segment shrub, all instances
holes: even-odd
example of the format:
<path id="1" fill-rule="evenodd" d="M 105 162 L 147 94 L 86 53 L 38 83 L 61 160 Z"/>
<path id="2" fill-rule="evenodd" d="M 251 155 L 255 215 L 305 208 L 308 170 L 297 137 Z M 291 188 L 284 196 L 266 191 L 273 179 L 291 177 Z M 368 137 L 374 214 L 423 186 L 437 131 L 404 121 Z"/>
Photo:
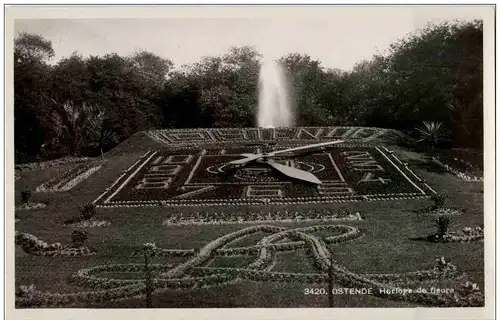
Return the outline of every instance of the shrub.
<path id="1" fill-rule="evenodd" d="M 429 122 L 427 121 L 423 121 L 423 126 L 415 128 L 416 132 L 419 137 L 417 141 L 419 143 L 425 143 L 433 148 L 439 145 L 443 142 L 447 140 L 448 134 L 448 130 L 445 129 L 442 122 L 433 121 Z"/>
<path id="2" fill-rule="evenodd" d="M 438 229 L 436 234 L 439 239 L 441 239 L 448 233 L 448 229 L 451 221 L 451 218 L 448 216 L 444 215 L 442 216 L 438 216 L 436 219 L 437 229 Z"/>
<path id="3" fill-rule="evenodd" d="M 96 216 L 96 205 L 93 203 L 87 203 L 83 205 L 83 206 L 80 210 L 80 215 L 83 220 L 88 220 Z"/>
<path id="4" fill-rule="evenodd" d="M 71 236 L 71 238 L 72 242 L 75 247 L 81 247 L 86 240 L 88 239 L 88 235 L 86 231 L 82 230 L 74 230 Z"/>
<path id="5" fill-rule="evenodd" d="M 349 217 L 351 213 L 349 209 L 347 208 L 344 208 L 340 209 L 337 213 L 337 218 L 345 218 Z"/>
<path id="6" fill-rule="evenodd" d="M 32 194 L 31 190 L 27 189 L 26 189 L 22 191 L 21 192 L 21 199 L 22 203 L 27 203 L 31 200 Z"/>
<path id="7" fill-rule="evenodd" d="M 446 195 L 442 193 L 438 193 L 431 196 L 431 199 L 434 203 L 432 208 L 430 209 L 433 210 L 438 209 L 443 207 L 445 203 L 446 197 Z"/>

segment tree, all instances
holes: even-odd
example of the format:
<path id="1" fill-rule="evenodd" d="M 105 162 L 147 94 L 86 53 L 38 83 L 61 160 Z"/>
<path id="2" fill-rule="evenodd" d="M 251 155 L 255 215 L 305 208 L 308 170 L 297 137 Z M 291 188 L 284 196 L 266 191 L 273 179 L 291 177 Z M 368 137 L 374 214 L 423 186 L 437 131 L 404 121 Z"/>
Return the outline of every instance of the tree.
<path id="1" fill-rule="evenodd" d="M 321 104 L 327 111 L 330 117 L 328 120 L 331 125 L 341 124 L 345 125 L 349 124 L 347 117 L 349 110 L 348 106 L 345 105 L 343 96 L 346 88 L 345 83 L 346 75 L 347 73 L 339 69 L 329 69 L 324 72 L 324 85 L 320 93 L 319 99 Z"/>
<path id="2" fill-rule="evenodd" d="M 453 28 L 456 39 L 456 43 L 459 44 L 456 49 L 460 56 L 459 63 L 452 92 L 452 104 L 449 106 L 452 113 L 453 146 L 482 149 L 483 145 L 483 63 L 482 59 L 483 55 L 483 25 L 482 21 L 473 21 L 462 25 L 458 25 Z"/>
<path id="3" fill-rule="evenodd" d="M 345 82 L 342 92 L 343 98 L 342 109 L 343 107 L 342 115 L 349 125 L 367 126 L 390 127 L 395 125 L 391 122 L 394 118 L 391 106 L 392 100 L 394 96 L 393 89 L 389 83 L 387 74 L 388 70 L 388 60 L 384 57 L 380 55 L 374 55 L 371 60 L 366 60 L 358 62 L 350 73 L 344 76 Z"/>
<path id="4" fill-rule="evenodd" d="M 17 35 L 14 41 L 14 125 L 15 135 L 14 140 L 16 153 L 15 158 L 16 162 L 21 162 L 32 161 L 39 155 L 40 149 L 44 141 L 44 131 L 43 118 L 50 106 L 51 87 L 49 87 L 51 67 L 46 63 L 54 54 L 51 43 L 40 36 L 22 33 Z"/>
<path id="5" fill-rule="evenodd" d="M 261 56 L 253 46 L 233 47 L 220 56 L 205 57 L 198 62 L 175 69 L 171 60 L 146 51 L 139 51 L 129 56 L 121 56 L 115 53 L 85 58 L 75 53 L 52 66 L 47 63 L 55 55 L 51 43 L 41 36 L 22 33 L 15 38 L 14 63 L 14 115 L 16 162 L 34 161 L 41 157 L 52 158 L 68 155 L 103 155 L 108 148 L 139 131 L 156 128 L 231 127 L 253 127 L 258 105 L 258 88 Z M 289 53 L 278 60 L 285 67 L 292 88 L 290 100 L 299 126 L 318 126 L 343 125 L 383 127 L 404 130 L 417 134 L 413 129 L 422 123 L 442 123 L 442 127 L 451 128 L 452 147 L 482 148 L 483 121 L 482 54 L 482 21 L 457 21 L 429 25 L 393 43 L 385 55 L 377 54 L 368 60 L 357 63 L 351 72 L 323 68 L 320 61 L 305 54 Z"/>
<path id="6" fill-rule="evenodd" d="M 153 275 L 148 259 L 152 259 L 157 256 L 158 252 L 158 248 L 155 243 L 144 243 L 142 247 L 142 251 L 144 258 L 145 283 L 146 307 L 148 308 L 152 308 L 152 296 L 154 289 L 154 284 L 155 286 Z"/>
<path id="7" fill-rule="evenodd" d="M 245 46 L 243 47 L 232 47 L 227 54 L 223 56 L 223 61 L 228 64 L 233 72 L 233 79 L 230 85 L 231 91 L 233 92 L 230 107 L 233 117 L 233 126 L 249 127 L 253 126 L 258 103 L 258 83 L 261 55 L 254 47 Z"/>
<path id="8" fill-rule="evenodd" d="M 199 106 L 199 99 L 201 91 L 201 87 L 198 79 L 188 70 L 170 72 L 170 77 L 161 94 L 162 120 L 162 127 L 167 128 L 181 128 L 204 127 L 212 127 L 212 119 L 210 114 Z"/>
<path id="9" fill-rule="evenodd" d="M 292 99 L 295 105 L 297 122 L 298 126 L 328 125 L 334 118 L 323 104 L 322 96 L 326 86 L 325 74 L 319 60 L 312 60 L 310 56 L 296 53 L 291 53 L 277 60 L 286 67 L 290 79 L 292 83 Z"/>
<path id="10" fill-rule="evenodd" d="M 45 39 L 40 35 L 24 33 L 19 33 L 16 37 L 14 41 L 14 52 L 15 62 L 26 62 L 37 63 L 46 62 L 54 56 L 54 51 L 52 47 L 52 43 L 48 40 Z"/>
<path id="11" fill-rule="evenodd" d="M 87 66 L 90 73 L 90 86 L 93 97 L 93 104 L 98 105 L 105 113 L 110 120 L 111 129 L 115 132 L 119 141 L 126 139 L 136 132 L 152 128 L 158 126 L 160 122 L 159 117 L 159 113 L 152 102 L 148 101 L 144 94 L 143 85 L 136 66 L 135 68 L 131 61 L 116 54 L 109 54 L 102 57 L 97 57 L 91 56 L 87 61 Z"/>
<path id="12" fill-rule="evenodd" d="M 392 44 L 388 58 L 388 80 L 391 84 L 390 91 L 394 92 L 394 97 L 389 105 L 393 112 L 396 128 L 407 128 L 415 125 L 421 121 L 439 121 L 448 127 L 453 123 L 449 106 L 458 94 L 453 94 L 454 89 L 464 76 L 465 70 L 476 70 L 472 72 L 476 74 L 482 67 L 481 40 L 476 40 L 482 37 L 482 26 L 476 22 L 445 22 L 435 25 L 431 24 L 406 38 Z M 476 87 L 475 92 L 482 91 Z M 464 37 L 468 39 L 472 41 L 464 41 Z"/>
<path id="13" fill-rule="evenodd" d="M 328 271 L 328 300 L 329 304 L 328 307 L 333 308 L 334 306 L 333 292 L 334 278 L 334 264 L 335 262 L 332 255 L 330 255 L 330 261 Z"/>
<path id="14" fill-rule="evenodd" d="M 171 127 L 234 127 L 251 126 L 253 122 L 257 103 L 257 86 L 260 54 L 253 47 L 233 47 L 225 54 L 221 56 L 205 57 L 198 62 L 171 73 L 163 94 L 164 116 L 164 125 Z"/>
<path id="15" fill-rule="evenodd" d="M 142 50 L 135 53 L 126 60 L 131 64 L 133 80 L 137 86 L 137 100 L 143 113 L 147 117 L 145 121 L 154 127 L 161 126 L 162 121 L 160 116 L 162 112 L 163 102 L 161 99 L 163 89 L 167 81 L 167 76 L 173 65 L 172 61 L 160 57 L 153 53 Z"/>
<path id="16" fill-rule="evenodd" d="M 141 79 L 145 88 L 154 89 L 162 88 L 165 84 L 167 75 L 170 70 L 173 66 L 172 61 L 160 57 L 152 53 L 147 51 L 142 50 L 137 52 L 133 55 L 129 57 L 132 67 L 136 71 L 138 75 Z"/>

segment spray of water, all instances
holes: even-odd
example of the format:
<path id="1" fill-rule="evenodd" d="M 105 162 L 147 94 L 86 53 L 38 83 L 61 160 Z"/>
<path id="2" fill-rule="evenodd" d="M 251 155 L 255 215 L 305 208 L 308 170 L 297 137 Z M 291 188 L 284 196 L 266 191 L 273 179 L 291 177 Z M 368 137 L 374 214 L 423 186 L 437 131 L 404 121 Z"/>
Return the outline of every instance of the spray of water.
<path id="1" fill-rule="evenodd" d="M 270 60 L 266 60 L 261 63 L 259 77 L 259 95 L 257 121 L 258 127 L 270 128 L 277 127 L 291 127 L 294 125 L 290 91 L 285 71 L 278 62 Z"/>

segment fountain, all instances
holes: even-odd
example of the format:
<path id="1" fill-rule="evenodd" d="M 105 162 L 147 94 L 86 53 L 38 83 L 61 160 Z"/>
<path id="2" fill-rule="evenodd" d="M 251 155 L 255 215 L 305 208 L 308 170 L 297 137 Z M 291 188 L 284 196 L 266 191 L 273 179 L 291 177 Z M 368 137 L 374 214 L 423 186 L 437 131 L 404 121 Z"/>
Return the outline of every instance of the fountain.
<path id="1" fill-rule="evenodd" d="M 259 77 L 259 95 L 258 106 L 257 123 L 258 127 L 268 128 L 283 127 L 292 127 L 294 124 L 293 113 L 291 101 L 291 92 L 284 68 L 280 63 L 270 60 L 261 62 Z"/>

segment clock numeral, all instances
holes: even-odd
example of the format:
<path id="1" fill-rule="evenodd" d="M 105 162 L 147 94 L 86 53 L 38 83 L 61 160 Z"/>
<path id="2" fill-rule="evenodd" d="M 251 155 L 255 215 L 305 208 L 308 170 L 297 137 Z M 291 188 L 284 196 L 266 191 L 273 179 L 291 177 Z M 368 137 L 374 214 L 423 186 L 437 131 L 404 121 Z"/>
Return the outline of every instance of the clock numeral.
<path id="1" fill-rule="evenodd" d="M 376 177 L 372 172 L 368 173 L 360 180 L 359 180 L 357 184 L 361 183 L 372 182 L 376 182 L 384 184 L 390 183 L 391 179 L 385 179 L 381 177 Z"/>
<path id="2" fill-rule="evenodd" d="M 158 173 L 164 175 L 169 175 L 174 176 L 178 173 L 179 173 L 182 168 L 182 166 L 180 165 L 155 165 L 157 166 L 153 166 L 149 169 L 149 173 L 150 172 Z"/>
<path id="3" fill-rule="evenodd" d="M 373 158 L 369 152 L 361 151 L 349 151 L 341 153 L 346 157 L 348 163 L 352 165 L 354 171 L 374 171 L 378 170 L 380 171 L 384 171 L 383 167 L 377 163 L 377 161 Z"/>
<path id="4" fill-rule="evenodd" d="M 249 185 L 244 189 L 243 193 L 243 197 L 246 198 L 251 198 L 272 197 L 283 197 L 283 191 L 281 187 L 281 185 Z"/>
<path id="5" fill-rule="evenodd" d="M 138 189 L 168 189 L 173 179 L 171 177 L 163 175 L 155 175 L 145 174 L 144 177 L 135 188 Z"/>
<path id="6" fill-rule="evenodd" d="M 300 140 L 301 139 L 306 140 L 304 139 L 311 140 L 319 140 L 324 131 L 324 128 L 307 128 L 309 129 L 300 128 L 295 138 L 296 139 Z M 310 132 L 312 131 L 313 133 Z"/>
<path id="7" fill-rule="evenodd" d="M 136 189 L 166 189 L 170 188 L 175 177 L 184 167 L 184 165 L 189 164 L 194 157 L 191 155 L 170 155 L 165 158 L 161 156 L 156 157 L 149 168 L 147 172 L 143 175 L 143 179 L 139 181 L 135 188 Z"/>
<path id="8" fill-rule="evenodd" d="M 180 165 L 189 164 L 193 158 L 193 156 L 191 155 L 170 155 L 161 163 L 164 164 L 173 164 Z"/>
<path id="9" fill-rule="evenodd" d="M 322 184 L 317 187 L 318 193 L 323 196 L 348 195 L 350 195 L 354 194 L 354 190 L 348 186 L 346 182 L 340 181 L 337 182 L 326 182 Z"/>
<path id="10" fill-rule="evenodd" d="M 216 189 L 216 187 L 211 185 L 209 186 L 184 186 L 180 188 L 179 189 L 179 190 L 186 191 L 185 193 L 172 197 L 174 199 L 182 199 L 187 198 L 207 192 Z"/>

